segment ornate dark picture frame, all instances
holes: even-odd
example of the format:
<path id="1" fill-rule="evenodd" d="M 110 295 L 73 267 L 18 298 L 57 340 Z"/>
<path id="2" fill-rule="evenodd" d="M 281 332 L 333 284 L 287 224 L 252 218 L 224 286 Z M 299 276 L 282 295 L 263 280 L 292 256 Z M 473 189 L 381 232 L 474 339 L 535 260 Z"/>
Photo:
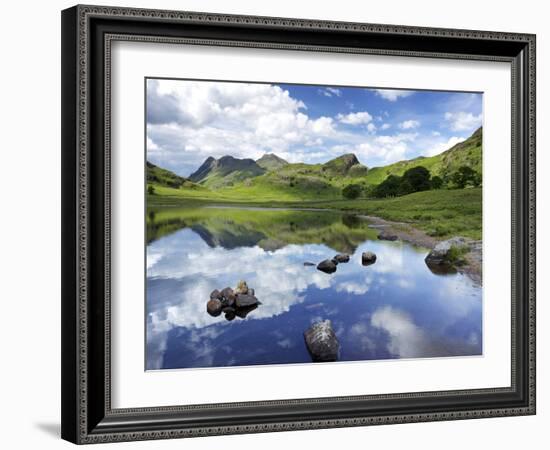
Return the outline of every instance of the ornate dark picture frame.
<path id="1" fill-rule="evenodd" d="M 62 437 L 75 443 L 90 443 L 353 426 L 535 414 L 535 35 L 524 34 L 321 21 L 90 6 L 76 6 L 62 12 Z M 283 49 L 509 62 L 512 69 L 512 212 L 512 338 L 510 349 L 512 356 L 511 386 L 503 388 L 288 400 L 128 409 L 111 408 L 110 300 L 110 45 L 117 40 Z"/>

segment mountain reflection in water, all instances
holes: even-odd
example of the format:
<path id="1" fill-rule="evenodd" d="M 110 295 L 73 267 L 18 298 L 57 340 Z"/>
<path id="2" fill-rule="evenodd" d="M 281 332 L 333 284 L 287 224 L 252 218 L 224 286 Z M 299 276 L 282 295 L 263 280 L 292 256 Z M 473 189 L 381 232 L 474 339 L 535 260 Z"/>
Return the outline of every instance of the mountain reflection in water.
<path id="1" fill-rule="evenodd" d="M 166 208 L 149 210 L 147 216 L 147 282 L 146 369 L 238 366 L 262 364 L 311 363 L 302 333 L 315 321 L 330 319 L 340 345 L 340 361 L 479 355 L 482 351 L 482 289 L 463 274 L 433 274 L 423 261 L 427 250 L 404 243 L 377 240 L 378 231 L 370 227 L 367 221 L 353 215 L 327 211 L 316 211 L 203 207 L 182 209 Z M 211 291 L 228 286 L 235 287 L 240 279 L 253 286 L 261 305 L 247 314 L 243 319 L 230 321 L 208 315 L 205 307 Z M 351 257 L 350 263 L 340 264 L 335 274 L 326 274 L 303 264 L 331 258 L 337 253 L 348 253 Z M 376 263 L 366 267 L 361 264 L 361 253 L 372 250 L 377 256 Z"/>

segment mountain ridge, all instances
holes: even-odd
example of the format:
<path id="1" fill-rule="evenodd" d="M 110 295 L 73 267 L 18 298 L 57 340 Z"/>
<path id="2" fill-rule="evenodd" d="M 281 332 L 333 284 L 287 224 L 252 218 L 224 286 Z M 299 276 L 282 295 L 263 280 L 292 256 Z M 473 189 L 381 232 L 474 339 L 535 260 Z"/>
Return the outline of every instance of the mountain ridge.
<path id="1" fill-rule="evenodd" d="M 217 159 L 209 156 L 188 179 L 187 184 L 181 183 L 182 188 L 191 187 L 202 195 L 218 197 L 260 198 L 264 197 L 301 200 L 339 198 L 344 187 L 349 184 L 358 184 L 365 187 L 378 185 L 390 175 L 402 176 L 405 171 L 413 167 L 422 166 L 429 170 L 431 176 L 438 176 L 444 179 L 462 166 L 468 166 L 482 174 L 482 128 L 480 127 L 469 138 L 437 155 L 428 157 L 421 156 L 413 159 L 400 161 L 386 166 L 369 168 L 362 164 L 354 153 L 341 155 L 324 163 L 311 164 L 301 163 L 289 163 L 275 154 L 268 152 L 256 161 L 249 158 L 241 159 L 227 155 Z M 185 178 L 179 177 L 176 184 Z"/>
<path id="2" fill-rule="evenodd" d="M 274 170 L 282 167 L 290 163 L 274 153 L 265 153 L 262 157 L 256 160 L 256 162 L 258 165 L 266 170 Z"/>

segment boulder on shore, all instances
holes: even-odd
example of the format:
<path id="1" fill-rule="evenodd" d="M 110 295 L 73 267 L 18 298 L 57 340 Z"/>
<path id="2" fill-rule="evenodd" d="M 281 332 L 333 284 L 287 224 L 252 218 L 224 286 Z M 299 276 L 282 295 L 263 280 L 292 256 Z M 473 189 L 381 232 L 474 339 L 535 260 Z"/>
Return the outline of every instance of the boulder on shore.
<path id="1" fill-rule="evenodd" d="M 338 254 L 334 256 L 333 261 L 337 261 L 339 263 L 345 263 L 349 262 L 350 258 L 351 257 L 347 254 Z"/>
<path id="2" fill-rule="evenodd" d="M 453 237 L 453 238 L 440 242 L 429 252 L 425 259 L 426 264 L 430 266 L 439 265 L 450 265 L 454 263 L 451 256 L 451 250 L 453 247 L 461 251 L 467 250 L 471 241 L 463 237 Z"/>
<path id="3" fill-rule="evenodd" d="M 220 315 L 222 311 L 222 306 L 223 308 L 222 302 L 218 299 L 210 299 L 207 303 L 207 311 L 211 316 L 216 317 Z"/>
<path id="4" fill-rule="evenodd" d="M 377 259 L 376 254 L 372 253 L 374 252 L 367 251 L 362 253 L 362 265 L 367 266 L 375 263 L 376 259 Z"/>
<path id="5" fill-rule="evenodd" d="M 315 323 L 308 329 L 304 333 L 305 342 L 309 352 L 314 362 L 321 362 L 336 361 L 339 356 L 339 342 L 332 327 L 330 320 L 327 320 Z"/>
<path id="6" fill-rule="evenodd" d="M 221 297 L 221 292 L 219 290 L 215 289 L 215 290 L 211 292 L 210 297 L 210 299 L 220 299 Z"/>
<path id="7" fill-rule="evenodd" d="M 317 265 L 317 269 L 326 273 L 330 274 L 335 272 L 337 268 L 336 269 L 336 264 L 331 260 L 328 259 L 321 262 Z"/>

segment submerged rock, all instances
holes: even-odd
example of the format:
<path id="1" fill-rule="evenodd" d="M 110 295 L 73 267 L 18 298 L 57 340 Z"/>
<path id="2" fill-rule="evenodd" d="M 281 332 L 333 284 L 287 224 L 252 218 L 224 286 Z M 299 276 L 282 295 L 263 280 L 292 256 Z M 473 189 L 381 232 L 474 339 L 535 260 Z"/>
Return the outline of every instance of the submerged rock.
<path id="1" fill-rule="evenodd" d="M 304 262 L 303 265 L 306 266 L 315 266 L 315 263 L 309 262 Z"/>
<path id="2" fill-rule="evenodd" d="M 345 263 L 349 262 L 350 258 L 351 257 L 347 254 L 338 254 L 334 256 L 333 261 L 335 260 L 336 261 L 339 263 Z"/>
<path id="3" fill-rule="evenodd" d="M 380 240 L 395 241 L 398 239 L 398 236 L 394 234 L 390 233 L 386 230 L 382 230 L 378 235 L 378 239 Z"/>
<path id="4" fill-rule="evenodd" d="M 218 299 L 210 299 L 207 303 L 207 311 L 211 316 L 216 317 L 220 315 L 222 311 L 222 302 Z"/>
<path id="5" fill-rule="evenodd" d="M 309 352 L 314 362 L 320 362 L 337 361 L 339 354 L 339 343 L 331 324 L 330 320 L 325 320 L 314 324 L 304 332 L 305 341 Z"/>
<path id="6" fill-rule="evenodd" d="M 366 266 L 369 265 L 374 264 L 377 258 L 375 253 L 368 251 L 362 253 L 362 265 Z"/>
<path id="7" fill-rule="evenodd" d="M 326 273 L 334 273 L 336 270 L 336 264 L 331 260 L 328 260 L 328 259 L 321 262 L 317 265 L 317 269 Z"/>

